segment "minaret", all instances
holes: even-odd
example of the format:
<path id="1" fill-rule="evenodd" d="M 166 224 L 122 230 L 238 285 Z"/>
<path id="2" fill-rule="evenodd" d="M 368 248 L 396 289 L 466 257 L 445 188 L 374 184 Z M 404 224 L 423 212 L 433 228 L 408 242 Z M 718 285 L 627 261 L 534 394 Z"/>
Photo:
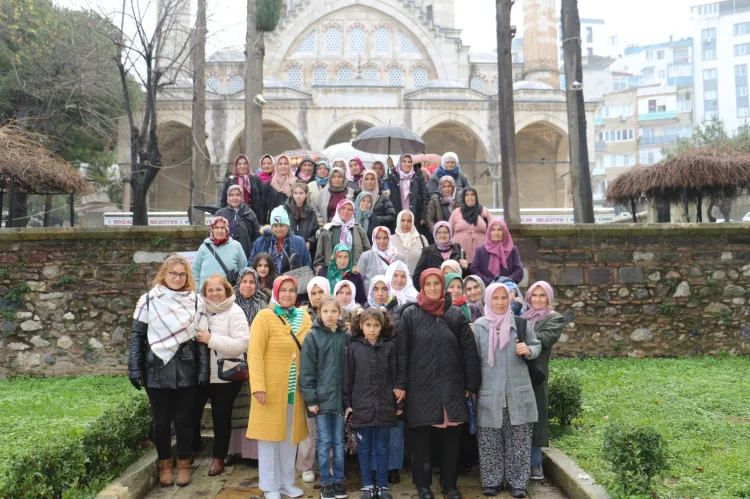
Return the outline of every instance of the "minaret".
<path id="1" fill-rule="evenodd" d="M 432 7 L 433 17 L 433 22 L 437 25 L 443 28 L 453 29 L 456 25 L 455 18 L 455 0 L 429 0 L 424 2 L 425 7 L 429 5 Z"/>
<path id="2" fill-rule="evenodd" d="M 192 29 L 192 16 L 190 0 L 158 0 L 157 7 L 157 13 L 158 19 L 167 16 L 163 25 L 163 32 L 159 41 L 157 67 L 170 69 L 165 76 L 171 79 L 178 68 L 181 76 L 184 75 L 189 78 L 190 71 L 192 67 L 192 48 L 190 44 Z"/>
<path id="3" fill-rule="evenodd" d="M 558 25 L 555 13 L 555 0 L 524 0 L 524 80 L 545 82 L 556 89 L 560 88 L 558 57 Z"/>

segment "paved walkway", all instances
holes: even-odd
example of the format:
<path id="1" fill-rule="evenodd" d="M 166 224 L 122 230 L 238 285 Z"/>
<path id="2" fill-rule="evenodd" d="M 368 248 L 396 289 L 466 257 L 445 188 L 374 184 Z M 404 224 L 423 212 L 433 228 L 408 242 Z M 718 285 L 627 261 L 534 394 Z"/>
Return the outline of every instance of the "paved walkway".
<path id="1" fill-rule="evenodd" d="M 232 499 L 261 499 L 263 493 L 258 487 L 258 469 L 249 465 L 248 461 L 241 461 L 237 464 L 226 468 L 225 474 L 215 477 L 208 477 L 208 470 L 212 460 L 210 456 L 201 456 L 194 462 L 192 483 L 186 487 L 155 488 L 146 498 L 153 499 L 172 499 L 201 498 Z M 528 497 L 532 499 L 567 499 L 565 494 L 546 481 L 529 483 Z M 347 471 L 346 476 L 350 499 L 359 499 L 360 482 L 359 469 L 356 459 L 347 457 L 346 466 Z M 459 480 L 459 488 L 465 499 L 486 499 L 482 495 L 477 475 L 462 475 Z M 411 474 L 402 472 L 400 483 L 390 488 L 394 499 L 416 498 L 416 492 L 411 482 Z M 301 499 L 320 499 L 319 484 L 304 484 L 299 477 L 296 485 L 303 488 L 307 494 Z M 438 480 L 436 475 L 432 488 L 436 495 L 436 499 L 440 499 Z M 506 499 L 512 497 L 504 490 L 497 499 Z"/>

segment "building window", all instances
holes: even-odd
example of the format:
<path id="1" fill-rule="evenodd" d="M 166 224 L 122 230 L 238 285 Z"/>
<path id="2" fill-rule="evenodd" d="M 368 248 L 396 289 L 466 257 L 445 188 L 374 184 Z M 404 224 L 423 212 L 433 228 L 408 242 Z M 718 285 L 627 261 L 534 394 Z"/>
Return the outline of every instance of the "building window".
<path id="1" fill-rule="evenodd" d="M 495 95 L 499 94 L 499 81 L 496 77 L 494 80 L 494 93 Z"/>
<path id="2" fill-rule="evenodd" d="M 704 92 L 704 100 L 714 100 L 718 99 L 718 91 L 716 90 L 707 90 L 705 91 Z"/>
<path id="3" fill-rule="evenodd" d="M 619 77 L 613 77 L 613 85 L 614 91 L 619 91 L 627 89 L 627 78 L 622 76 L 617 76 Z"/>
<path id="4" fill-rule="evenodd" d="M 478 76 L 476 76 L 471 79 L 470 86 L 470 88 L 475 91 L 482 93 L 485 93 L 485 81 L 482 77 Z"/>
<path id="5" fill-rule="evenodd" d="M 399 33 L 399 42 L 400 52 L 404 53 L 419 54 L 420 52 L 418 48 L 414 43 L 408 36 L 403 33 Z"/>
<path id="6" fill-rule="evenodd" d="M 288 83 L 290 83 L 293 87 L 298 89 L 302 87 L 302 69 L 298 66 L 293 66 L 288 70 L 287 79 Z"/>
<path id="7" fill-rule="evenodd" d="M 666 79 L 666 71 L 664 70 L 658 70 L 657 75 L 658 78 L 661 79 Z"/>
<path id="8" fill-rule="evenodd" d="M 716 58 L 716 51 L 712 49 L 708 49 L 703 51 L 703 59 L 704 61 L 711 60 L 715 60 Z"/>
<path id="9" fill-rule="evenodd" d="M 593 43 L 593 28 L 591 27 L 586 27 L 586 43 Z"/>
<path id="10" fill-rule="evenodd" d="M 244 90 L 245 86 L 244 80 L 242 76 L 236 75 L 232 77 L 229 83 L 229 94 L 232 95 Z"/>
<path id="11" fill-rule="evenodd" d="M 591 47 L 587 47 L 587 56 L 589 56 L 589 57 L 594 55 L 593 48 Z"/>
<path id="12" fill-rule="evenodd" d="M 717 3 L 710 4 L 693 7 L 693 11 L 696 12 L 700 16 L 715 14 L 719 13 L 719 4 Z"/>
<path id="13" fill-rule="evenodd" d="M 206 89 L 211 92 L 215 93 L 219 93 L 220 87 L 220 81 L 218 77 L 216 76 L 209 76 L 206 80 Z"/>
<path id="14" fill-rule="evenodd" d="M 379 27 L 375 33 L 375 50 L 377 54 L 389 54 L 391 50 L 390 45 L 390 34 L 388 29 L 384 27 Z"/>
<path id="15" fill-rule="evenodd" d="M 741 107 L 737 109 L 737 117 L 740 118 L 745 118 L 750 117 L 750 107 Z"/>
<path id="16" fill-rule="evenodd" d="M 365 53 L 365 36 L 364 29 L 360 27 L 354 27 L 350 32 L 350 49 L 352 54 L 356 55 L 360 55 Z"/>
<path id="17" fill-rule="evenodd" d="M 353 73 L 351 68 L 347 66 L 344 66 L 339 69 L 337 77 L 339 81 L 344 81 L 353 79 Z"/>
<path id="18" fill-rule="evenodd" d="M 750 33 L 750 22 L 742 22 L 744 23 L 740 23 L 734 24 L 733 29 L 734 35 L 737 36 L 744 35 Z"/>
<path id="19" fill-rule="evenodd" d="M 750 43 L 742 43 L 744 44 L 740 44 L 734 45 L 734 56 L 744 56 L 749 54 L 750 52 Z"/>
<path id="20" fill-rule="evenodd" d="M 653 60 L 654 54 L 654 53 L 653 49 L 647 49 L 645 53 L 645 59 L 648 60 Z"/>
<path id="21" fill-rule="evenodd" d="M 602 132 L 603 136 L 603 140 L 606 142 L 616 142 L 634 140 L 634 129 L 624 129 L 622 130 L 610 130 Z"/>
<path id="22" fill-rule="evenodd" d="M 297 48 L 295 52 L 299 54 L 316 54 L 316 48 L 317 34 L 314 30 L 304 38 Z"/>
<path id="23" fill-rule="evenodd" d="M 747 64 L 742 64 L 744 65 L 739 65 L 735 66 L 735 76 L 746 76 L 747 74 Z"/>
<path id="24" fill-rule="evenodd" d="M 665 58 L 665 52 L 664 50 L 661 50 L 657 51 L 657 59 L 660 60 L 664 60 Z"/>
<path id="25" fill-rule="evenodd" d="M 737 97 L 747 97 L 748 95 L 748 86 L 738 86 L 736 89 L 736 93 Z"/>
<path id="26" fill-rule="evenodd" d="M 716 39 L 716 29 L 714 28 L 710 28 L 708 29 L 703 29 L 701 33 L 702 33 L 702 39 L 704 43 L 710 43 L 714 40 Z"/>
<path id="27" fill-rule="evenodd" d="M 661 150 L 659 149 L 652 149 L 648 150 L 644 150 L 640 152 L 640 161 L 642 165 L 651 165 L 661 161 L 662 157 Z"/>
<path id="28" fill-rule="evenodd" d="M 616 35 L 612 36 L 608 36 L 608 41 L 610 46 L 615 47 L 618 45 L 619 45 L 619 37 Z"/>
<path id="29" fill-rule="evenodd" d="M 714 69 L 704 69 L 703 72 L 703 80 L 706 81 L 713 80 L 717 79 L 717 69 L 713 68 Z"/>
<path id="30" fill-rule="evenodd" d="M 689 62 L 690 56 L 689 50 L 687 49 L 683 49 L 679 50 L 675 50 L 673 54 L 674 62 L 676 63 L 680 63 Z"/>
<path id="31" fill-rule="evenodd" d="M 413 88 L 418 88 L 423 87 L 426 83 L 428 79 L 428 72 L 426 68 L 422 67 L 416 67 L 413 73 Z"/>
<path id="32" fill-rule="evenodd" d="M 366 80 L 377 80 L 378 78 L 378 71 L 376 67 L 372 66 L 368 66 L 364 68 L 363 73 L 363 78 Z"/>
<path id="33" fill-rule="evenodd" d="M 325 37 L 326 43 L 326 52 L 329 54 L 340 54 L 341 50 L 341 33 L 339 29 L 335 27 L 329 27 L 326 31 Z"/>
<path id="34" fill-rule="evenodd" d="M 403 87 L 403 79 L 402 72 L 401 68 L 397 67 L 398 66 L 394 66 L 388 69 L 388 86 L 393 87 Z"/>
<path id="35" fill-rule="evenodd" d="M 328 69 L 322 66 L 318 66 L 313 69 L 312 78 L 312 86 L 315 87 L 326 86 L 328 83 Z"/>

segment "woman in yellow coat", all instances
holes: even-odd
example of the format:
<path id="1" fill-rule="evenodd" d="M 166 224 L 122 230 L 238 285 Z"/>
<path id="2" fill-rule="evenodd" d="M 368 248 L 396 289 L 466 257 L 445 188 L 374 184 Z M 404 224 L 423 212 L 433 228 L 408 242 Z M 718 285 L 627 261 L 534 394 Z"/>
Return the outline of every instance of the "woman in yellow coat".
<path id="1" fill-rule="evenodd" d="M 274 280 L 272 306 L 258 313 L 251 327 L 248 359 L 250 390 L 255 400 L 251 405 L 247 438 L 258 440 L 260 487 L 267 499 L 280 499 L 281 495 L 294 498 L 302 496 L 303 490 L 295 486 L 295 464 L 297 444 L 309 436 L 304 404 L 297 382 L 300 358 L 301 346 L 312 325 L 311 319 L 305 310 L 295 307 L 297 283 L 292 277 L 282 276 Z"/>

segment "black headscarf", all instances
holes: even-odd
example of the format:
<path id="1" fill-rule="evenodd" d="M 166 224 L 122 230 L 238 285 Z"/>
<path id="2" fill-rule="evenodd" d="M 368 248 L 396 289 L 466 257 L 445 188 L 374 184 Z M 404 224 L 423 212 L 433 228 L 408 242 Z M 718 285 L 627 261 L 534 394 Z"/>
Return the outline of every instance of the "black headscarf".
<path id="1" fill-rule="evenodd" d="M 478 194 L 475 188 L 471 187 L 467 187 L 462 191 L 461 206 L 461 215 L 466 222 L 472 225 L 477 225 L 477 221 L 483 210 L 483 206 L 479 203 Z M 476 204 L 472 207 L 467 206 L 465 202 L 466 192 L 474 192 L 476 199 Z"/>

